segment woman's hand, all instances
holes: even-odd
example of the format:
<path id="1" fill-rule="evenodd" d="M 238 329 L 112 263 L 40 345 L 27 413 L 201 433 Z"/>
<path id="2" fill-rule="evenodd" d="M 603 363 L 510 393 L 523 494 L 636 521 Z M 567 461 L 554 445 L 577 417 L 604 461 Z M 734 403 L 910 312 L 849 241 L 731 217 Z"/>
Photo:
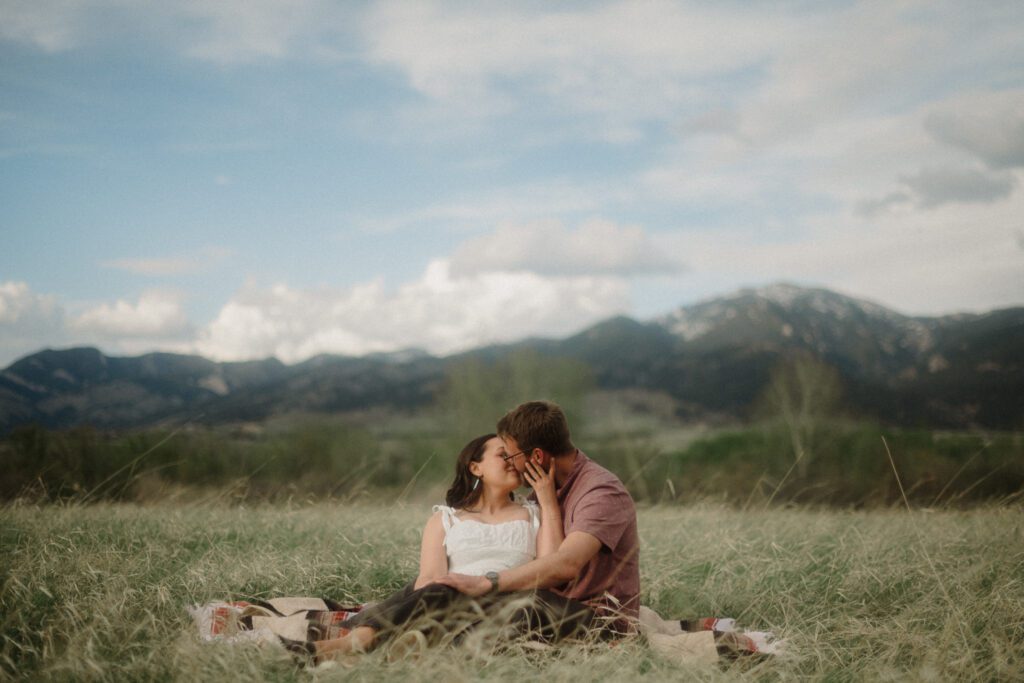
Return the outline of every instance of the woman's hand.
<path id="1" fill-rule="evenodd" d="M 444 585 L 448 586 L 462 593 L 471 597 L 478 597 L 492 591 L 492 584 L 490 580 L 484 576 L 474 576 L 455 573 L 450 573 L 436 579 L 432 583 Z"/>
<path id="2" fill-rule="evenodd" d="M 557 509 L 558 505 L 555 489 L 554 460 L 552 459 L 549 471 L 545 472 L 544 469 L 530 460 L 526 461 L 523 476 L 526 481 L 533 489 L 537 497 L 538 502 L 542 509 L 550 509 L 552 506 Z"/>

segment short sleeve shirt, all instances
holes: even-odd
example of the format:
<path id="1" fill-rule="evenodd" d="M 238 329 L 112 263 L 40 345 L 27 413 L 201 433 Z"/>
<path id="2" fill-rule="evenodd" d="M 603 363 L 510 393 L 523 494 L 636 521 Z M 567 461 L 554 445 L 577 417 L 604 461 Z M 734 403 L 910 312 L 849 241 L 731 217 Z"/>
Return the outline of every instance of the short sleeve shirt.
<path id="1" fill-rule="evenodd" d="M 589 533 L 602 543 L 598 554 L 584 566 L 578 578 L 564 586 L 554 589 L 558 593 L 585 603 L 601 611 L 610 609 L 632 618 L 637 618 L 639 606 L 639 539 L 634 501 L 618 477 L 578 451 L 570 475 L 556 492 L 562 513 L 565 536 L 576 531 Z"/>

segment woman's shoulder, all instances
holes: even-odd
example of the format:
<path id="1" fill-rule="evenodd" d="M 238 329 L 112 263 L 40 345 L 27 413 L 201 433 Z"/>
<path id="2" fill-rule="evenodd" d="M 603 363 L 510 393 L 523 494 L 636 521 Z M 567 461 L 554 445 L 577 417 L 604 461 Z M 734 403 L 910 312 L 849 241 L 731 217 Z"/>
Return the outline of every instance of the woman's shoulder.
<path id="1" fill-rule="evenodd" d="M 428 521 L 428 525 L 432 522 L 436 524 L 439 522 L 446 533 L 449 530 L 455 517 L 455 509 L 446 505 L 434 505 L 432 508 L 432 516 Z"/>
<path id="2" fill-rule="evenodd" d="M 529 510 L 535 510 L 539 509 L 538 503 L 523 496 L 517 492 L 514 494 L 513 501 L 517 504 Z"/>
<path id="3" fill-rule="evenodd" d="M 537 502 L 526 498 L 517 493 L 514 498 L 514 501 L 523 507 L 527 512 L 527 520 L 531 523 L 531 527 L 535 530 L 539 527 L 540 521 L 540 508 Z"/>
<path id="4" fill-rule="evenodd" d="M 441 504 L 432 506 L 433 517 L 439 517 L 447 529 L 454 521 L 473 520 L 475 513 Z M 513 503 L 522 511 L 515 513 L 516 519 L 506 521 L 533 521 L 539 513 L 539 507 L 535 501 L 531 501 L 516 493 L 513 497 Z"/>

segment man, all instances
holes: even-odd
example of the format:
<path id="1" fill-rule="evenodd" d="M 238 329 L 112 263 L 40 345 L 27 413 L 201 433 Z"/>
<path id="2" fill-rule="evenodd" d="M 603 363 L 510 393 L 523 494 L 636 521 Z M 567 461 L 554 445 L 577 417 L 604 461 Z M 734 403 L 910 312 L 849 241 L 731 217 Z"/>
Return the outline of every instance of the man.
<path id="1" fill-rule="evenodd" d="M 495 593 L 531 593 L 544 614 L 542 620 L 554 618 L 559 622 L 552 632 L 567 635 L 598 626 L 617 633 L 632 632 L 639 607 L 639 542 L 634 502 L 619 478 L 590 459 L 573 445 L 564 413 L 555 403 L 535 401 L 522 404 L 505 415 L 497 424 L 497 432 L 505 444 L 506 456 L 520 473 L 537 468 L 553 474 L 565 538 L 556 552 L 514 568 L 480 577 L 450 573 L 438 581 L 472 597 Z"/>

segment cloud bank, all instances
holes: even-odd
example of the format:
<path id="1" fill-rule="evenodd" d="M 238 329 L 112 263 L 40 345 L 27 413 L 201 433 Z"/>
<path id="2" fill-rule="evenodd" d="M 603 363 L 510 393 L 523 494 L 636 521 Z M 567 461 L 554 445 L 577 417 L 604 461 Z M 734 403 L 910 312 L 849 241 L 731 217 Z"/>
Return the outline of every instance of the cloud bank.
<path id="1" fill-rule="evenodd" d="M 102 263 L 103 267 L 120 270 L 140 275 L 158 277 L 197 273 L 213 267 L 224 261 L 232 253 L 229 249 L 217 247 L 208 247 L 193 253 L 175 256 L 152 258 L 122 258 L 109 260 Z"/>
<path id="2" fill-rule="evenodd" d="M 1021 303 L 1024 266 L 1020 243 L 1024 162 L 1024 46 L 1020 3 L 905 0 L 774 6 L 658 0 L 567 5 L 382 1 L 348 6 L 323 0 L 189 0 L 181 3 L 44 0 L 0 0 L 0 39 L 53 55 L 144 42 L 176 67 L 212 64 L 223 78 L 270 64 L 288 74 L 296 65 L 339 78 L 303 85 L 349 88 L 314 118 L 331 121 L 359 154 L 379 152 L 451 169 L 478 168 L 481 174 L 409 204 L 356 205 L 355 233 L 417 239 L 427 257 L 361 283 L 303 287 L 285 277 L 270 285 L 251 272 L 232 272 L 230 288 L 251 277 L 208 321 L 189 320 L 182 295 L 152 291 L 102 302 L 72 302 L 12 280 L 0 288 L 0 325 L 7 348 L 94 341 L 114 350 L 175 347 L 230 360 L 270 355 L 293 361 L 321 352 L 363 353 L 415 346 L 439 353 L 535 334 L 563 335 L 614 312 L 634 312 L 656 280 L 673 305 L 740 286 L 782 279 L 814 282 L 875 299 L 911 313 L 936 313 Z M 105 268 L 148 278 L 192 275 L 223 258 L 208 252 L 157 258 L 116 258 L 103 263 Z M 233 175 L 205 173 L 221 190 L 240 188 Z M 18 116 L 0 112 L 0 125 L 23 125 Z M 336 102 L 363 97 L 354 111 Z M 459 159 L 432 154 L 456 147 Z M 303 226 L 275 225 L 275 231 L 295 232 Z M 310 210 L 312 222 L 331 222 Z M 276 110 L 266 120 L 291 117 Z"/>
<path id="3" fill-rule="evenodd" d="M 216 360 L 241 360 L 274 356 L 287 363 L 297 362 L 321 353 L 356 355 L 416 348 L 443 355 L 494 343 L 511 342 L 527 336 L 561 337 L 629 308 L 629 284 L 622 277 L 586 275 L 547 276 L 527 270 L 487 269 L 456 273 L 448 259 L 433 260 L 419 278 L 392 288 L 379 279 L 345 288 L 301 288 L 283 284 L 266 286 L 250 281 L 224 304 L 211 322 L 200 326 L 189 322 L 177 295 L 147 291 L 135 301 L 122 300 L 96 305 L 71 316 L 53 296 L 36 294 L 23 282 L 0 283 L 0 331 L 19 330 L 19 336 L 5 336 L 0 355 L 9 359 L 38 349 L 37 338 L 46 338 L 52 346 L 95 344 L 114 353 L 138 353 L 157 350 L 197 353 Z"/>
<path id="4" fill-rule="evenodd" d="M 553 276 L 583 275 L 602 276 L 641 276 L 683 272 L 685 266 L 679 258 L 663 251 L 639 226 L 620 226 L 608 220 L 589 220 L 572 231 L 558 221 L 541 221 L 521 225 L 506 224 L 489 234 L 469 240 L 458 249 L 451 260 L 455 272 L 476 273 L 497 270 L 524 271 Z"/>
<path id="5" fill-rule="evenodd" d="M 628 308 L 628 285 L 620 279 L 588 276 L 550 278 L 524 271 L 484 271 L 456 274 L 447 259 L 433 260 L 419 279 L 391 289 L 378 280 L 343 289 L 301 289 L 282 284 L 266 288 L 251 283 L 238 292 L 200 334 L 195 346 L 201 354 L 224 361 L 271 356 L 293 363 L 320 353 L 362 354 L 416 347 L 437 354 L 447 354 L 488 344 L 513 341 L 532 335 L 559 337 Z"/>
<path id="6" fill-rule="evenodd" d="M 122 299 L 114 302 L 79 306 L 73 312 L 55 295 L 34 292 L 26 282 L 9 281 L 0 283 L 0 360 L 4 364 L 46 346 L 53 347 L 95 345 L 109 351 L 132 354 L 157 350 L 185 351 L 190 347 L 190 340 L 196 331 L 188 320 L 179 295 L 173 292 L 144 291 L 136 301 Z"/>

